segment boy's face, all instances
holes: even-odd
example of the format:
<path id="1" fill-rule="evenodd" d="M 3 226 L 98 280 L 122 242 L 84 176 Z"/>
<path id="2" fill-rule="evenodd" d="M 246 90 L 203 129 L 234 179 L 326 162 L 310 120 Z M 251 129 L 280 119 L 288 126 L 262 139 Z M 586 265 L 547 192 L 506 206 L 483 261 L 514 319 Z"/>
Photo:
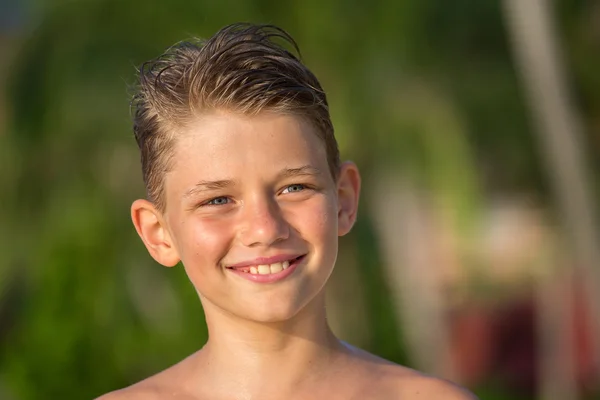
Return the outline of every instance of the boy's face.
<path id="1" fill-rule="evenodd" d="M 132 206 L 133 221 L 153 257 L 162 264 L 171 266 L 181 260 L 190 279 L 201 297 L 208 316 L 213 311 L 225 311 L 244 318 L 259 321 L 282 321 L 293 316 L 320 293 L 332 270 L 337 256 L 338 236 L 347 233 L 353 224 L 357 207 L 360 178 L 354 164 L 344 163 L 337 184 L 329 171 L 325 146 L 310 124 L 300 117 L 270 113 L 250 117 L 224 111 L 200 117 L 180 135 L 174 148 L 174 166 L 164 179 L 167 206 L 163 215 L 159 213 L 141 199 Z"/>

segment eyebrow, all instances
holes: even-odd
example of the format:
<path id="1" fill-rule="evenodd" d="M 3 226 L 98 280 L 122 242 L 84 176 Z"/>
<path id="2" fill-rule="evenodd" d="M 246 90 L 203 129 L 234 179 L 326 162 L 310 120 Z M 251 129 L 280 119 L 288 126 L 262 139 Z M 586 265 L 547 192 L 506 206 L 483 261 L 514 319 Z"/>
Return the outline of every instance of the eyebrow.
<path id="1" fill-rule="evenodd" d="M 313 167 L 309 165 L 305 165 L 297 168 L 286 168 L 278 175 L 283 178 L 305 175 L 314 176 L 323 174 L 318 168 Z"/>
<path id="2" fill-rule="evenodd" d="M 199 182 L 183 194 L 182 198 L 186 199 L 204 191 L 217 190 L 233 186 L 234 182 L 231 180 L 203 181 L 199 181 Z M 309 165 L 305 165 L 297 168 L 285 168 L 278 174 L 279 178 L 287 178 L 297 176 L 317 176 L 322 174 L 321 170 L 318 169 Z"/>
<path id="3" fill-rule="evenodd" d="M 181 196 L 185 199 L 204 191 L 215 190 L 222 189 L 233 185 L 233 181 L 229 180 L 219 180 L 215 181 L 199 181 L 196 185 L 189 189 Z"/>

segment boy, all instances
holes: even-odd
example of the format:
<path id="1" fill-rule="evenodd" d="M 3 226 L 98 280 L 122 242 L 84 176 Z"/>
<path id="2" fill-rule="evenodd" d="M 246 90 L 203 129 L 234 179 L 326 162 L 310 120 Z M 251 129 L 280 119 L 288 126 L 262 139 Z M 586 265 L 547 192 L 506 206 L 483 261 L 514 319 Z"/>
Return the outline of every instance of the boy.
<path id="1" fill-rule="evenodd" d="M 134 133 L 140 149 L 148 200 L 135 200 L 130 211 L 136 230 L 153 258 L 169 268 L 181 261 L 203 304 L 210 338 L 203 348 L 174 366 L 131 387 L 108 394 L 101 399 L 287 399 L 473 399 L 471 395 L 453 385 L 394 364 L 343 343 L 333 335 L 327 324 L 323 289 L 336 261 L 338 237 L 348 233 L 355 221 L 361 181 L 357 167 L 349 161 L 341 164 L 325 95 L 315 76 L 291 53 L 276 44 L 273 39 L 286 41 L 298 49 L 291 36 L 276 27 L 239 24 L 226 27 L 206 42 L 198 44 L 182 43 L 140 70 L 140 90 L 134 98 Z"/>

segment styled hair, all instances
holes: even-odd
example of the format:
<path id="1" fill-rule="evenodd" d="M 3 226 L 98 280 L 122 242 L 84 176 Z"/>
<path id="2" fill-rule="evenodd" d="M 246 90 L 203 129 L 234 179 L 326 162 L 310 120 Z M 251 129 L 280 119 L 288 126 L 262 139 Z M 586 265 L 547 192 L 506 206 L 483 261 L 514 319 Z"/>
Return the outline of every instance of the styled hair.
<path id="1" fill-rule="evenodd" d="M 300 51 L 294 39 L 285 31 L 275 26 L 246 24 L 227 25 L 208 40 L 196 40 L 176 44 L 156 59 L 143 64 L 139 70 L 139 84 L 132 100 L 134 136 L 140 149 L 143 176 L 148 198 L 162 212 L 166 207 L 163 186 L 164 175 L 172 168 L 174 142 L 177 131 L 196 116 L 216 110 L 223 110 L 250 115 L 255 115 L 263 111 L 269 111 L 300 116 L 312 123 L 326 148 L 329 168 L 333 178 L 337 179 L 340 166 L 340 157 L 325 93 L 314 74 L 300 61 Z M 289 44 L 298 56 L 281 45 Z"/>

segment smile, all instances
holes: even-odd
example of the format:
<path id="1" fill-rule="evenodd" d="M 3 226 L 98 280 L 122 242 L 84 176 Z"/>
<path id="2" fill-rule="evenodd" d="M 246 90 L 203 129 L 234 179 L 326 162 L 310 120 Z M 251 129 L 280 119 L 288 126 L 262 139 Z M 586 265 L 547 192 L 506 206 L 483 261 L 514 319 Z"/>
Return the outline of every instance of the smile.
<path id="1" fill-rule="evenodd" d="M 240 268 L 238 270 L 243 272 L 250 273 L 255 275 L 258 274 L 262 275 L 273 274 L 281 271 L 288 268 L 291 262 L 287 261 L 282 261 L 284 262 L 279 262 L 271 264 L 264 264 L 255 266 Z"/>
<path id="2" fill-rule="evenodd" d="M 257 282 L 265 282 L 263 283 L 273 282 L 284 278 L 290 275 L 296 267 L 304 259 L 304 255 L 303 255 L 293 259 L 261 264 L 232 267 L 226 267 L 226 269 L 238 275 L 250 280 Z"/>

